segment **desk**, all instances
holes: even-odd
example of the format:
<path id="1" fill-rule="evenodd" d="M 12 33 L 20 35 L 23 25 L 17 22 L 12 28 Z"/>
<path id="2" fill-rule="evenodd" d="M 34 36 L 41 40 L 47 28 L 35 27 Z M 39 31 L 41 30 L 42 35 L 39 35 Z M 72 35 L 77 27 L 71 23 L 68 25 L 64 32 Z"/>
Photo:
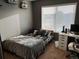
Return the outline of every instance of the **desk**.
<path id="1" fill-rule="evenodd" d="M 79 35 L 72 34 L 68 33 L 70 34 L 63 33 L 59 33 L 59 46 L 58 47 L 63 50 L 67 50 L 68 48 L 67 49 L 68 43 L 73 42 L 76 40 L 74 39 L 79 39 Z"/>

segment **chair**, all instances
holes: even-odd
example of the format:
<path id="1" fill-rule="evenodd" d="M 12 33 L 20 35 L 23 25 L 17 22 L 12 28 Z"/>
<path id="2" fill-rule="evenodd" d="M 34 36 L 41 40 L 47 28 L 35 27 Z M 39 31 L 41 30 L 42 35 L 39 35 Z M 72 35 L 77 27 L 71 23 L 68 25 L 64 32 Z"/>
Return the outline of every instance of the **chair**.
<path id="1" fill-rule="evenodd" d="M 3 53 L 2 48 L 1 39 L 1 35 L 0 38 L 0 59 L 3 59 Z"/>
<path id="2" fill-rule="evenodd" d="M 68 46 L 69 51 L 71 52 L 71 56 L 72 58 L 70 59 L 79 59 L 79 43 L 71 42 L 70 42 Z"/>

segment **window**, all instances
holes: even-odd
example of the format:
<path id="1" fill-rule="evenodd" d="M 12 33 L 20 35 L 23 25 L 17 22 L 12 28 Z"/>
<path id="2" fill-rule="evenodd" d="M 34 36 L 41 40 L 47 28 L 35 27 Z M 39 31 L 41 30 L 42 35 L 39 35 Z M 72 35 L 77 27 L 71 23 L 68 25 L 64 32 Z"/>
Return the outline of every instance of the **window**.
<path id="1" fill-rule="evenodd" d="M 63 5 L 57 6 L 52 6 L 42 7 L 42 22 L 41 26 L 42 24 L 41 29 L 49 30 L 53 30 L 57 32 L 58 32 L 62 31 L 62 27 L 65 26 L 65 27 L 70 29 L 70 25 L 73 24 L 74 24 L 75 14 L 76 8 L 76 4 L 71 4 L 67 5 Z"/>

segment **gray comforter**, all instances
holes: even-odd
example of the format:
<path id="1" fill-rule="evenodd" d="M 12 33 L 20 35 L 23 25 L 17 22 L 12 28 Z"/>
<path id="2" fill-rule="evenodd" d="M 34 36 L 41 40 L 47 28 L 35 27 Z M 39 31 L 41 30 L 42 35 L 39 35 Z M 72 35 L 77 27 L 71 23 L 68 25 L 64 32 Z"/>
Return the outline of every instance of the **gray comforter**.
<path id="1" fill-rule="evenodd" d="M 20 36 L 22 37 L 18 36 L 20 37 L 13 37 L 8 40 L 3 41 L 3 47 L 4 49 L 14 53 L 19 56 L 24 58 L 25 59 L 36 59 L 36 57 L 40 55 L 43 51 L 44 50 L 45 42 L 44 43 L 43 39 L 30 36 L 22 36 L 24 37 Z"/>

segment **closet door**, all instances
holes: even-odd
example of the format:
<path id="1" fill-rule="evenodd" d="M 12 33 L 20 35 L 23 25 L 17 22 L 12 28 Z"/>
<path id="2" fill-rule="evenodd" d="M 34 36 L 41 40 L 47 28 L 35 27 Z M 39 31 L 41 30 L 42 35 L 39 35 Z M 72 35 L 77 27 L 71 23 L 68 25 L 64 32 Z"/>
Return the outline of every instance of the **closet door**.
<path id="1" fill-rule="evenodd" d="M 1 35 L 0 38 L 0 59 L 3 59 L 3 54 L 2 50 L 1 39 Z"/>

